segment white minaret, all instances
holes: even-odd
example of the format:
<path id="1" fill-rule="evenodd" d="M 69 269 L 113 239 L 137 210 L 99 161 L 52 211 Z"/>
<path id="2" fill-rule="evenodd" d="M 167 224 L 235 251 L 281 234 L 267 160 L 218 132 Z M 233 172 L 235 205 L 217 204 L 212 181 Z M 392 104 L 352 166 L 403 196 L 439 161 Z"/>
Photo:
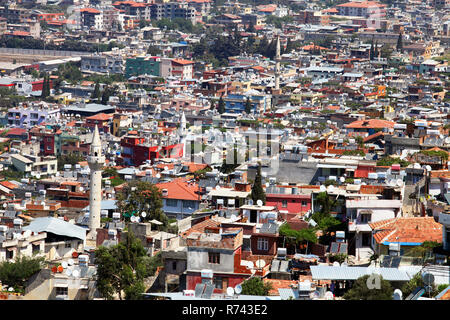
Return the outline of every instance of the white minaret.
<path id="1" fill-rule="evenodd" d="M 279 90 L 279 86 L 280 68 L 281 55 L 280 52 L 280 41 L 279 37 L 277 37 L 276 50 L 276 54 L 275 59 L 276 63 L 275 70 L 275 90 Z"/>
<path id="2" fill-rule="evenodd" d="M 90 148 L 90 154 L 87 159 L 90 170 L 90 196 L 89 219 L 89 232 L 87 236 L 87 240 L 96 240 L 96 229 L 100 227 L 101 205 L 102 195 L 102 189 L 101 185 L 102 179 L 102 169 L 105 162 L 105 158 L 102 154 L 102 148 L 99 131 L 96 124 Z"/>
<path id="3" fill-rule="evenodd" d="M 179 139 L 180 143 L 183 143 L 183 158 L 187 156 L 186 150 L 187 152 L 186 143 L 186 135 L 187 137 L 186 130 L 186 119 L 185 114 L 183 109 L 180 121 L 179 134 Z"/>

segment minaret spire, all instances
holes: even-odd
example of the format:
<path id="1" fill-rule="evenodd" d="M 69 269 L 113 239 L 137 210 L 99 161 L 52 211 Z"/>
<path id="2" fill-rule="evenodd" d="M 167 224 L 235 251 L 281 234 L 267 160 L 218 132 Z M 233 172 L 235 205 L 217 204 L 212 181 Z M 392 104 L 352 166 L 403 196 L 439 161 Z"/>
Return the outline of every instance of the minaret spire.
<path id="1" fill-rule="evenodd" d="M 277 36 L 276 51 L 275 62 L 276 60 L 275 71 L 275 90 L 279 90 L 279 86 L 280 70 L 280 63 L 281 59 L 280 48 L 280 40 L 279 36 Z"/>
<path id="2" fill-rule="evenodd" d="M 89 232 L 86 240 L 95 243 L 97 234 L 96 230 L 100 227 L 101 202 L 102 198 L 102 190 L 101 186 L 102 176 L 102 169 L 105 162 L 105 158 L 102 154 L 102 146 L 99 132 L 97 124 L 94 129 L 90 150 L 90 154 L 87 159 L 90 170 L 90 194 L 89 217 Z"/>

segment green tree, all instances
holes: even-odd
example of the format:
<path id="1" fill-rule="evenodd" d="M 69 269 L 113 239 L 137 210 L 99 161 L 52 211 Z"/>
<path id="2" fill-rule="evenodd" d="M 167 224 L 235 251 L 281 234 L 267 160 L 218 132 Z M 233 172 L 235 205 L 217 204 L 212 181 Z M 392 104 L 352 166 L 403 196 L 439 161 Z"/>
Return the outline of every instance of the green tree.
<path id="1" fill-rule="evenodd" d="M 280 236 L 283 236 L 287 243 L 295 246 L 309 242 L 313 243 L 317 243 L 318 241 L 315 231 L 315 229 L 309 228 L 299 230 L 295 230 L 290 227 L 288 223 L 285 223 L 280 226 L 279 231 Z"/>
<path id="2" fill-rule="evenodd" d="M 416 288 L 424 288 L 425 286 L 421 272 L 418 272 L 408 282 L 403 285 L 401 289 L 402 293 L 405 298 L 411 294 Z M 433 283 L 431 286 L 431 296 L 433 296 L 439 293 L 437 286 Z"/>
<path id="3" fill-rule="evenodd" d="M 347 300 L 392 300 L 393 289 L 389 281 L 385 280 L 380 276 L 380 289 L 370 288 L 367 286 L 368 278 L 372 275 L 366 275 L 357 279 L 354 284 L 352 288 L 344 294 L 344 299 Z"/>
<path id="4" fill-rule="evenodd" d="M 92 91 L 91 99 L 94 100 L 98 101 L 101 98 L 100 85 L 98 81 L 96 81 L 94 89 L 93 93 Z"/>
<path id="5" fill-rule="evenodd" d="M 210 110 L 214 110 L 216 107 L 215 102 L 212 98 L 210 101 Z"/>
<path id="6" fill-rule="evenodd" d="M 45 73 L 43 81 L 43 85 L 41 93 L 41 98 L 43 99 L 47 98 L 50 94 L 50 84 L 49 75 L 46 73 Z"/>
<path id="7" fill-rule="evenodd" d="M 70 153 L 66 155 L 61 155 L 57 157 L 57 163 L 58 171 L 64 170 L 64 166 L 65 164 L 69 164 L 74 165 L 79 163 L 80 162 L 85 160 L 85 158 L 79 154 L 77 153 Z"/>
<path id="8" fill-rule="evenodd" d="M 245 104 L 245 112 L 248 114 L 250 114 L 252 110 L 252 105 L 249 97 L 247 97 Z"/>
<path id="9" fill-rule="evenodd" d="M 107 248 L 101 245 L 95 252 L 95 263 L 97 266 L 97 288 L 105 299 L 112 300 L 117 294 L 120 300 L 137 300 L 142 299 L 142 294 L 145 289 L 143 279 L 151 275 L 147 269 L 148 259 L 146 252 L 140 240 L 136 238 L 132 232 L 127 232 L 125 240 L 114 246 Z"/>
<path id="10" fill-rule="evenodd" d="M 133 215 L 139 216 L 144 210 L 146 213 L 146 217 L 142 220 L 147 221 L 155 219 L 163 223 L 163 225 L 157 228 L 164 230 L 168 230 L 169 226 L 167 217 L 162 209 L 163 205 L 161 190 L 153 184 L 143 181 L 131 181 L 124 187 L 122 191 L 117 197 L 117 204 L 122 216 L 128 220 Z"/>
<path id="11" fill-rule="evenodd" d="M 257 202 L 257 200 L 262 200 L 262 201 L 264 205 L 266 201 L 266 197 L 262 184 L 261 163 L 258 163 L 258 167 L 254 182 L 252 186 L 251 193 L 251 197 L 255 205 Z"/>
<path id="12" fill-rule="evenodd" d="M 153 56 L 157 56 L 161 54 L 162 54 L 162 50 L 155 46 L 152 45 L 148 47 L 147 52 L 149 54 Z"/>
<path id="13" fill-rule="evenodd" d="M 42 257 L 38 258 L 33 257 L 33 258 L 23 256 L 18 258 L 13 262 L 6 261 L 0 264 L 0 280 L 3 285 L 7 285 L 14 288 L 16 292 L 23 292 L 25 287 L 26 281 L 32 276 L 43 268 L 44 260 Z"/>
<path id="14" fill-rule="evenodd" d="M 242 295 L 246 295 L 267 296 L 270 291 L 272 287 L 270 283 L 264 283 L 263 280 L 259 277 L 252 277 L 252 278 L 245 280 L 242 284 Z"/>
<path id="15" fill-rule="evenodd" d="M 101 104 L 106 105 L 108 104 L 109 99 L 112 94 L 112 90 L 108 87 L 106 87 L 103 92 L 101 98 Z"/>
<path id="16" fill-rule="evenodd" d="M 219 99 L 218 106 L 217 108 L 219 113 L 221 114 L 225 113 L 225 103 L 223 99 L 223 94 Z"/>
<path id="17" fill-rule="evenodd" d="M 403 52 L 403 44 L 402 33 L 399 33 L 399 35 L 397 41 L 397 45 L 396 47 L 397 51 L 402 52 Z"/>
<path id="18" fill-rule="evenodd" d="M 423 264 L 427 263 L 426 262 L 431 256 L 434 248 L 439 247 L 441 244 L 437 242 L 431 241 L 425 241 L 419 246 L 414 247 L 411 251 L 412 254 L 421 258 Z"/>

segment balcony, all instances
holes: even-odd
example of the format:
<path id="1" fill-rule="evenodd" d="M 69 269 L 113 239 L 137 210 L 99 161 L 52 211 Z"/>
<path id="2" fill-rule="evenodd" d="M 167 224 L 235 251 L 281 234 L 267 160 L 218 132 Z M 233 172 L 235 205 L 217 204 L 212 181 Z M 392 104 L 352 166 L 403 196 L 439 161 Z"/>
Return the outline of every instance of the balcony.
<path id="1" fill-rule="evenodd" d="M 351 232 L 357 232 L 355 231 L 362 232 L 371 232 L 372 230 L 373 229 L 369 226 L 368 222 L 363 222 L 357 219 L 358 220 L 349 221 L 348 226 L 348 231 Z"/>

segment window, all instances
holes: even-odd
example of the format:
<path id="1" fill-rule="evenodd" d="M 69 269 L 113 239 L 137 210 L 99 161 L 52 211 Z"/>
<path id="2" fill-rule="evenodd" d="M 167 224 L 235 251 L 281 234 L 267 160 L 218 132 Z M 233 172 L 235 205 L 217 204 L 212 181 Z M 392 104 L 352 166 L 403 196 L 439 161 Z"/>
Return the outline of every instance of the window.
<path id="1" fill-rule="evenodd" d="M 213 252 L 209 252 L 208 255 L 208 262 L 214 264 L 220 264 L 220 253 Z"/>
<path id="2" fill-rule="evenodd" d="M 175 271 L 176 271 L 177 267 L 177 263 L 178 262 L 174 261 L 172 263 L 172 270 Z"/>
<path id="3" fill-rule="evenodd" d="M 6 259 L 13 259 L 14 257 L 14 251 L 11 249 L 7 249 L 6 252 Z"/>
<path id="4" fill-rule="evenodd" d="M 371 214 L 361 214 L 360 219 L 361 219 L 361 223 L 369 223 L 371 220 Z"/>
<path id="5" fill-rule="evenodd" d="M 38 244 L 32 244 L 32 254 L 38 254 L 40 251 L 40 245 Z"/>
<path id="6" fill-rule="evenodd" d="M 166 199 L 166 205 L 169 207 L 177 207 L 178 203 L 178 200 L 174 199 Z"/>
<path id="7" fill-rule="evenodd" d="M 258 238 L 257 242 L 257 246 L 258 250 L 267 251 L 268 249 L 268 240 L 265 238 Z"/>
<path id="8" fill-rule="evenodd" d="M 195 208 L 195 201 L 190 200 L 187 200 L 183 201 L 183 208 Z"/>
<path id="9" fill-rule="evenodd" d="M 65 248 L 71 248 L 71 243 L 70 242 L 66 242 L 65 244 Z"/>
<path id="10" fill-rule="evenodd" d="M 216 289 L 226 289 L 228 286 L 228 279 L 225 279 L 221 277 L 215 277 L 213 280 L 213 282 L 215 286 Z"/>
<path id="11" fill-rule="evenodd" d="M 56 296 L 60 296 L 61 295 L 65 296 L 68 295 L 68 288 L 66 287 L 56 287 Z"/>
<path id="12" fill-rule="evenodd" d="M 288 204 L 287 200 L 282 200 L 282 206 L 283 208 L 287 208 L 287 204 Z"/>
<path id="13" fill-rule="evenodd" d="M 366 233 L 362 233 L 362 246 L 365 247 L 369 247 L 371 242 L 371 235 L 372 237 L 371 233 L 370 233 L 364 232 Z"/>
<path id="14" fill-rule="evenodd" d="M 301 201 L 303 207 L 307 206 L 307 201 L 303 200 L 302 199 L 302 203 Z"/>

